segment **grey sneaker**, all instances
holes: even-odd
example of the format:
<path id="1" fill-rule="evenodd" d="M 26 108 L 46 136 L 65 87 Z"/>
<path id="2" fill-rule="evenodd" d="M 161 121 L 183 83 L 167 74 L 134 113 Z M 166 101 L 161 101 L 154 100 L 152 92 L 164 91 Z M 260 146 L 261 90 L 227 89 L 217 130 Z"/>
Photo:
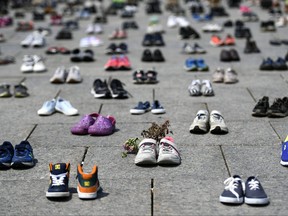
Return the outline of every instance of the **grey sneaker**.
<path id="1" fill-rule="evenodd" d="M 223 69 L 219 67 L 213 72 L 212 79 L 212 81 L 215 83 L 222 83 L 224 80 L 224 69 Z"/>
<path id="2" fill-rule="evenodd" d="M 10 92 L 10 85 L 8 84 L 1 84 L 0 87 L 0 97 L 2 98 L 7 97 L 11 97 L 12 95 Z"/>
<path id="3" fill-rule="evenodd" d="M 159 149 L 159 154 L 158 158 L 157 163 L 163 165 L 178 165 L 181 163 L 181 159 L 180 154 L 178 150 L 177 146 L 174 142 L 173 138 L 171 137 L 165 137 L 160 140 Z"/>
<path id="4" fill-rule="evenodd" d="M 214 93 L 211 82 L 208 80 L 202 80 L 202 84 L 201 89 L 202 95 L 207 96 L 214 96 Z"/>
<path id="5" fill-rule="evenodd" d="M 16 98 L 20 98 L 27 97 L 29 96 L 28 89 L 25 85 L 24 83 L 20 83 L 19 85 L 15 85 L 14 88 L 14 95 Z"/>
<path id="6" fill-rule="evenodd" d="M 56 84 L 64 83 L 66 79 L 67 73 L 65 68 L 63 67 L 65 66 L 61 66 L 59 67 L 58 67 L 54 73 L 54 75 L 50 78 L 50 82 L 53 83 L 58 83 Z"/>
<path id="7" fill-rule="evenodd" d="M 206 52 L 206 50 L 197 43 L 195 43 L 193 49 L 194 49 L 194 53 L 201 54 L 205 54 Z"/>
<path id="8" fill-rule="evenodd" d="M 137 154 L 135 158 L 135 164 L 138 165 L 152 165 L 156 164 L 157 161 L 156 160 L 157 153 L 156 146 L 156 140 L 152 139 L 144 138 L 139 144 L 139 149 Z"/>
<path id="9" fill-rule="evenodd" d="M 195 133 L 197 134 L 206 133 L 208 132 L 209 124 L 209 114 L 207 110 L 199 110 L 197 113 L 195 118 L 189 129 L 190 133 Z"/>
<path id="10" fill-rule="evenodd" d="M 229 84 L 237 83 L 238 81 L 237 75 L 236 71 L 231 68 L 229 68 L 225 71 L 224 78 L 224 83 Z"/>
<path id="11" fill-rule="evenodd" d="M 70 67 L 68 71 L 68 75 L 66 81 L 68 83 L 78 83 L 82 82 L 82 78 L 80 74 L 80 68 L 77 66 L 74 66 Z"/>
<path id="12" fill-rule="evenodd" d="M 188 86 L 188 90 L 191 96 L 200 96 L 202 94 L 201 91 L 201 81 L 199 80 L 192 80 L 191 84 Z"/>
<path id="13" fill-rule="evenodd" d="M 213 110 L 210 115 L 210 132 L 213 134 L 226 134 L 228 133 L 228 129 L 224 121 L 224 119 L 220 112 L 215 110 Z"/>
<path id="14" fill-rule="evenodd" d="M 187 43 L 183 43 L 185 44 L 182 46 L 182 53 L 187 54 L 194 54 L 195 52 L 194 46 L 193 48 L 190 44 Z"/>

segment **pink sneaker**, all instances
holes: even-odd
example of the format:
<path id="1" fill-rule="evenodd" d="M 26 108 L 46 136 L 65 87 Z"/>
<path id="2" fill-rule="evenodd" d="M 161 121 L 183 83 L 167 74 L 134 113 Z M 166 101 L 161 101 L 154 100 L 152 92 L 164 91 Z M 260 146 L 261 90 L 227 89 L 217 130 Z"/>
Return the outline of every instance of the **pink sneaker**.
<path id="1" fill-rule="evenodd" d="M 118 69 L 121 70 L 129 70 L 131 69 L 131 65 L 129 60 L 127 56 L 123 55 L 121 55 L 118 59 Z"/>
<path id="2" fill-rule="evenodd" d="M 91 113 L 93 114 L 85 115 L 82 118 L 82 119 L 71 128 L 71 133 L 77 135 L 87 135 L 88 133 L 88 128 L 95 123 L 95 119 L 100 115 L 96 113 Z"/>
<path id="3" fill-rule="evenodd" d="M 88 132 L 91 135 L 96 135 L 100 136 L 109 135 L 113 133 L 115 129 L 116 120 L 115 119 L 113 116 L 109 116 L 105 117 L 99 114 L 94 124 L 89 127 Z"/>
<path id="4" fill-rule="evenodd" d="M 251 12 L 251 9 L 247 6 L 240 6 L 240 9 L 241 13 Z"/>
<path id="5" fill-rule="evenodd" d="M 117 70 L 118 68 L 118 61 L 119 61 L 117 56 L 112 56 L 107 62 L 104 67 L 105 70 Z"/>

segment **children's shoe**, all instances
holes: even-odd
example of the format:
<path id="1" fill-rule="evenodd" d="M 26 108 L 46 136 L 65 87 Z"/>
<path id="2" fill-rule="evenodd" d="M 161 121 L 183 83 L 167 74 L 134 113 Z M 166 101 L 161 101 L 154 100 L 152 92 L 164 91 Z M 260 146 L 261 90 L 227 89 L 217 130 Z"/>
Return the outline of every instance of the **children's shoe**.
<path id="1" fill-rule="evenodd" d="M 128 57 L 126 55 L 122 55 L 118 57 L 118 61 L 117 68 L 119 70 L 130 70 L 131 68 L 131 64 Z"/>
<path id="2" fill-rule="evenodd" d="M 243 185 L 241 177 L 237 175 L 232 176 L 234 177 L 230 177 L 224 181 L 225 187 L 224 191 L 222 193 L 219 198 L 219 201 L 222 203 L 235 204 L 242 204 L 244 200 L 244 196 Z"/>
<path id="3" fill-rule="evenodd" d="M 139 149 L 137 154 L 135 158 L 135 164 L 138 165 L 154 165 L 157 163 L 156 159 L 157 155 L 156 144 L 156 140 L 147 138 L 145 138 L 140 142 L 138 147 Z"/>
<path id="4" fill-rule="evenodd" d="M 155 100 L 152 105 L 151 112 L 153 114 L 164 114 L 166 111 L 163 106 L 162 106 L 158 100 Z"/>
<path id="5" fill-rule="evenodd" d="M 210 41 L 210 43 L 211 45 L 216 47 L 224 45 L 224 41 L 218 36 L 216 35 L 212 35 Z"/>
<path id="6" fill-rule="evenodd" d="M 107 62 L 104 66 L 104 69 L 107 71 L 113 70 L 117 70 L 118 68 L 118 62 L 119 60 L 117 56 L 112 56 Z"/>
<path id="7" fill-rule="evenodd" d="M 246 204 L 255 205 L 265 205 L 269 203 L 269 199 L 262 186 L 260 182 L 256 177 L 252 176 L 250 176 L 247 180 L 245 184 L 245 202 Z"/>
<path id="8" fill-rule="evenodd" d="M 213 134 L 226 134 L 228 133 L 228 129 L 224 121 L 224 119 L 220 112 L 215 110 L 213 110 L 210 115 L 210 132 Z"/>
<path id="9" fill-rule="evenodd" d="M 69 116 L 78 115 L 78 110 L 73 107 L 70 102 L 62 98 L 58 97 L 56 103 L 55 108 L 57 111 Z"/>
<path id="10" fill-rule="evenodd" d="M 200 134 L 207 133 L 209 129 L 209 114 L 207 110 L 199 110 L 196 115 L 196 116 L 193 121 L 189 129 L 190 133 Z"/>
<path id="11" fill-rule="evenodd" d="M 0 98 L 2 98 L 11 97 L 12 95 L 10 91 L 10 85 L 8 84 L 1 84 L 0 87 Z"/>
<path id="12" fill-rule="evenodd" d="M 213 90 L 211 82 L 208 80 L 202 80 L 201 88 L 201 92 L 203 96 L 214 96 L 214 90 Z"/>
<path id="13" fill-rule="evenodd" d="M 29 142 L 27 141 L 22 141 L 21 143 L 15 146 L 14 153 L 12 160 L 12 164 L 11 162 L 12 167 L 33 167 L 35 164 L 33 152 L 33 150 Z"/>
<path id="14" fill-rule="evenodd" d="M 74 125 L 71 129 L 71 133 L 77 135 L 87 135 L 88 133 L 88 128 L 92 125 L 94 124 L 95 120 L 98 116 L 98 114 L 96 113 L 91 113 L 93 114 L 85 115 L 83 116 L 79 122 Z"/>
<path id="15" fill-rule="evenodd" d="M 69 187 L 69 181 L 70 167 L 70 163 L 58 163 L 53 165 L 52 163 L 49 164 L 50 176 L 50 182 L 48 190 L 46 193 L 46 197 L 49 198 L 69 197 L 70 196 Z"/>
<path id="16" fill-rule="evenodd" d="M 140 101 L 137 106 L 131 109 L 130 108 L 130 113 L 133 114 L 137 115 L 141 114 L 145 114 L 144 113 L 149 111 L 151 108 L 150 109 L 150 105 L 149 101 L 144 102 L 144 103 Z"/>
<path id="17" fill-rule="evenodd" d="M 190 96 L 200 96 L 202 94 L 201 91 L 201 81 L 197 79 L 198 80 L 192 80 L 191 84 L 188 87 L 188 89 Z"/>
<path id="18" fill-rule="evenodd" d="M 280 164 L 284 166 L 288 166 L 288 136 L 287 136 L 283 144 L 282 143 L 282 148 L 281 159 Z"/>
<path id="19" fill-rule="evenodd" d="M 27 97 L 29 96 L 28 89 L 24 83 L 20 83 L 20 84 L 14 86 L 14 96 L 17 98 L 22 98 Z"/>
<path id="20" fill-rule="evenodd" d="M 0 145 L 0 169 L 3 168 L 9 168 L 11 165 L 12 160 L 14 153 L 14 149 L 11 143 L 7 141 L 4 141 L 2 145 Z"/>
<path id="21" fill-rule="evenodd" d="M 222 83 L 224 80 L 224 74 L 225 72 L 223 68 L 218 67 L 213 73 L 212 76 L 212 81 L 215 83 Z"/>
<path id="22" fill-rule="evenodd" d="M 165 137 L 160 140 L 159 149 L 159 154 L 158 158 L 157 163 L 163 165 L 178 165 L 181 163 L 181 159 L 180 154 L 178 150 L 177 146 L 174 142 L 174 139 L 171 137 Z"/>
<path id="23" fill-rule="evenodd" d="M 205 62 L 203 59 L 198 59 L 197 61 L 196 59 L 197 69 L 199 71 L 209 71 L 209 67 Z"/>
<path id="24" fill-rule="evenodd" d="M 82 168 L 80 164 L 78 164 L 77 171 L 78 184 L 77 187 L 78 197 L 81 199 L 93 199 L 97 198 L 97 192 L 100 188 L 100 186 L 98 178 L 98 168 L 95 164 L 93 167 L 92 171 L 89 173 L 84 173 Z"/>
<path id="25" fill-rule="evenodd" d="M 98 115 L 93 125 L 92 125 L 88 128 L 88 132 L 90 135 L 99 136 L 103 136 L 113 134 L 115 130 L 116 120 L 113 116 L 109 116 L 109 115 L 106 117 L 103 116 L 98 114 Z"/>
<path id="26" fill-rule="evenodd" d="M 224 42 L 224 44 L 228 46 L 235 45 L 235 38 L 229 34 L 228 34 L 225 39 Z"/>
<path id="27" fill-rule="evenodd" d="M 44 103 L 41 108 L 37 111 L 37 114 L 40 116 L 48 116 L 52 114 L 56 111 L 55 108 L 56 104 L 56 100 L 54 99 L 52 99 L 52 100 L 44 102 Z"/>
<path id="28" fill-rule="evenodd" d="M 186 71 L 197 71 L 197 64 L 196 60 L 192 59 L 193 58 L 190 58 L 186 59 L 185 63 L 184 68 Z"/>

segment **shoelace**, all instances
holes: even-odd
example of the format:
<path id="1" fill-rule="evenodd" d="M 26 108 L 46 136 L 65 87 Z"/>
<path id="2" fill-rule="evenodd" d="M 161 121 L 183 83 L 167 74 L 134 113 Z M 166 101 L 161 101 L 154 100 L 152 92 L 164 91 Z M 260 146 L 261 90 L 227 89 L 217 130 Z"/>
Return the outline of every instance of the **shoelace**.
<path id="1" fill-rule="evenodd" d="M 259 188 L 259 181 L 255 179 L 252 179 L 248 184 L 248 185 L 251 191 L 252 190 L 258 190 Z"/>
<path id="2" fill-rule="evenodd" d="M 215 113 L 211 115 L 214 119 L 220 122 L 223 121 L 223 117 L 219 114 Z"/>
<path id="3" fill-rule="evenodd" d="M 146 143 L 142 145 L 143 152 L 153 152 L 153 148 L 154 144 Z"/>
<path id="4" fill-rule="evenodd" d="M 56 175 L 50 174 L 50 176 L 52 179 L 52 186 L 56 186 L 65 185 L 64 180 L 66 176 L 66 173 L 61 173 L 63 174 Z"/>
<path id="5" fill-rule="evenodd" d="M 204 119 L 205 119 L 206 116 L 205 113 L 199 113 L 195 116 L 199 119 L 197 120 Z"/>
<path id="6" fill-rule="evenodd" d="M 172 148 L 173 150 L 172 146 L 166 143 L 161 143 L 161 147 L 164 152 L 172 152 Z"/>
<path id="7" fill-rule="evenodd" d="M 239 195 L 235 190 L 237 187 L 238 189 L 238 182 L 236 181 L 241 181 L 241 179 L 240 178 L 236 178 L 231 177 L 227 178 L 224 182 L 224 183 L 226 186 L 225 185 L 225 190 L 228 190 L 237 197 L 237 200 L 239 200 Z"/>

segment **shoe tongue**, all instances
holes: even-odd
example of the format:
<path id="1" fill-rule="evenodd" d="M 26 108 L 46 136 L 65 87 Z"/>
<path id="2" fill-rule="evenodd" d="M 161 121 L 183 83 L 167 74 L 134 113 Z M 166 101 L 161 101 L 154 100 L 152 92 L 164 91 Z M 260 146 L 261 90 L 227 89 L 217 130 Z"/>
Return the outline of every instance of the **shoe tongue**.
<path id="1" fill-rule="evenodd" d="M 54 164 L 52 165 L 51 174 L 52 174 L 56 175 L 61 174 L 66 172 L 66 163 L 56 163 L 58 164 Z"/>

